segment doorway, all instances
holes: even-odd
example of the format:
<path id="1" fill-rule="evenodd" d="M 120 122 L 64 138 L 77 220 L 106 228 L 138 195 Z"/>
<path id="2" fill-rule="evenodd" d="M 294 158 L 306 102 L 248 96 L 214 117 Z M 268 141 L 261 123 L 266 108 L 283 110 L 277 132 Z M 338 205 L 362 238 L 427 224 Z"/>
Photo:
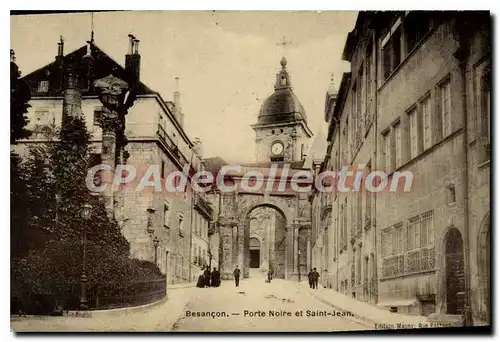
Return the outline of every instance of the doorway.
<path id="1" fill-rule="evenodd" d="M 458 315 L 462 314 L 465 303 L 465 298 L 466 294 L 465 289 L 465 275 L 464 262 L 463 241 L 460 233 L 456 228 L 452 228 L 448 233 L 445 240 L 445 258 L 446 304 L 446 313 L 452 315 Z"/>
<path id="2" fill-rule="evenodd" d="M 260 241 L 256 238 L 254 237 L 250 239 L 250 247 L 249 245 L 250 253 L 250 268 L 259 268 L 260 266 Z"/>

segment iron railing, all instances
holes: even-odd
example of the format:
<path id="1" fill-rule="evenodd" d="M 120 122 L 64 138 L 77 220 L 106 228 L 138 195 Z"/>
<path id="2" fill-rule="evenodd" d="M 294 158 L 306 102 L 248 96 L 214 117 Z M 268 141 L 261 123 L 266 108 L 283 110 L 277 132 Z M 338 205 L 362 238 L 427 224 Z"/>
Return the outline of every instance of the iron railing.
<path id="1" fill-rule="evenodd" d="M 143 282 L 128 283 L 88 284 L 87 293 L 87 305 L 89 310 L 97 310 L 121 308 L 144 305 L 163 299 L 166 295 L 167 290 L 166 283 L 166 276 L 164 275 L 159 278 L 151 281 Z M 52 314 L 58 308 L 61 310 L 80 310 L 81 283 L 67 283 L 54 293 L 34 294 L 36 293 L 26 293 L 12 297 L 11 313 L 15 313 L 22 312 L 26 314 Z"/>

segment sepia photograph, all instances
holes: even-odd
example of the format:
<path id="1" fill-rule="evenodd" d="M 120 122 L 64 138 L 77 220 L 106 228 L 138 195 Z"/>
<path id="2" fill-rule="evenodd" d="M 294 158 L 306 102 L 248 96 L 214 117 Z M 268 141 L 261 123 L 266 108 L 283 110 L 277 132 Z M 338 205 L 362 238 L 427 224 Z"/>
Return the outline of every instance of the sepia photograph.
<path id="1" fill-rule="evenodd" d="M 10 11 L 10 330 L 17 335 L 28 332 L 214 332 L 433 333 L 437 332 L 492 333 L 491 226 L 491 128 L 492 16 L 490 11 L 432 11 L 426 10 L 330 11 L 93 11 Z"/>

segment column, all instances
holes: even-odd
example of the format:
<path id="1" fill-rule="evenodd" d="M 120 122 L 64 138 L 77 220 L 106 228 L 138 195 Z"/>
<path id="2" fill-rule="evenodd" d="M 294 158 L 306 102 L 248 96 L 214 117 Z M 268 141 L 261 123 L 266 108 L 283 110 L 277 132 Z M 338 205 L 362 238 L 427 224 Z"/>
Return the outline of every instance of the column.
<path id="1" fill-rule="evenodd" d="M 222 236 L 222 259 L 220 262 L 222 269 L 220 270 L 222 279 L 232 279 L 232 228 L 228 225 L 224 223 L 220 225 L 220 233 Z"/>
<path id="2" fill-rule="evenodd" d="M 299 262 L 298 257 L 298 227 L 294 226 L 293 231 L 293 236 L 294 240 L 293 245 L 293 251 L 294 269 L 294 273 L 298 274 L 298 267 Z"/>
<path id="3" fill-rule="evenodd" d="M 243 226 L 244 238 L 244 246 L 243 244 L 244 252 L 244 262 L 243 275 L 244 279 L 249 277 L 250 259 L 250 251 L 249 247 L 250 235 L 249 223 L 247 220 Z"/>
<path id="4" fill-rule="evenodd" d="M 65 81 L 65 88 L 63 92 L 63 118 L 68 117 L 77 117 L 82 115 L 81 104 L 82 100 L 81 95 L 81 91 L 78 86 L 78 79 L 76 74 L 70 71 Z"/>
<path id="5" fill-rule="evenodd" d="M 238 246 L 238 228 L 236 224 L 231 223 L 232 237 L 232 264 L 231 269 L 233 269 L 237 264 L 238 266 L 238 256 L 239 258 L 238 251 L 239 253 Z"/>
<path id="6" fill-rule="evenodd" d="M 307 253 L 306 251 L 307 259 L 307 272 L 309 272 L 311 268 L 311 249 L 310 234 L 308 230 L 308 234 L 306 238 L 306 243 Z"/>
<path id="7" fill-rule="evenodd" d="M 285 254 L 284 261 L 285 275 L 285 279 L 288 279 L 288 227 L 289 226 L 285 227 L 285 251 L 284 256 Z"/>
<path id="8" fill-rule="evenodd" d="M 237 249 L 238 251 L 237 264 L 242 271 L 243 274 L 245 263 L 245 254 L 244 256 L 245 238 L 244 234 L 245 232 L 245 228 L 244 223 L 238 223 L 237 228 Z"/>
<path id="9" fill-rule="evenodd" d="M 106 211 L 111 219 L 114 215 L 114 200 L 113 195 L 114 191 L 113 186 L 113 180 L 115 165 L 116 134 L 116 127 L 118 123 L 118 115 L 114 112 L 104 107 L 103 106 L 102 119 L 102 147 L 101 158 L 102 164 L 108 165 L 111 167 L 111 171 L 107 171 L 103 172 L 103 183 L 107 185 L 104 193 Z"/>
<path id="10" fill-rule="evenodd" d="M 276 219 L 274 215 L 273 215 L 270 222 L 269 231 L 269 237 L 268 241 L 269 253 L 268 260 L 269 258 L 269 268 L 274 270 L 276 276 L 276 272 L 277 270 L 275 263 L 275 247 L 276 249 L 275 241 L 275 235 Z"/>

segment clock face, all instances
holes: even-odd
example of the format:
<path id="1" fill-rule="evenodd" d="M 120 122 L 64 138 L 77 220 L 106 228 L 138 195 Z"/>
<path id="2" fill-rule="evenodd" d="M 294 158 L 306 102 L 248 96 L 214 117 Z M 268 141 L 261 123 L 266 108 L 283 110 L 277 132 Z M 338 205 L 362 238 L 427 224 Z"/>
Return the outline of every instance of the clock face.
<path id="1" fill-rule="evenodd" d="M 284 147 L 282 142 L 275 142 L 271 147 L 271 151 L 273 155 L 280 155 L 283 151 Z"/>

